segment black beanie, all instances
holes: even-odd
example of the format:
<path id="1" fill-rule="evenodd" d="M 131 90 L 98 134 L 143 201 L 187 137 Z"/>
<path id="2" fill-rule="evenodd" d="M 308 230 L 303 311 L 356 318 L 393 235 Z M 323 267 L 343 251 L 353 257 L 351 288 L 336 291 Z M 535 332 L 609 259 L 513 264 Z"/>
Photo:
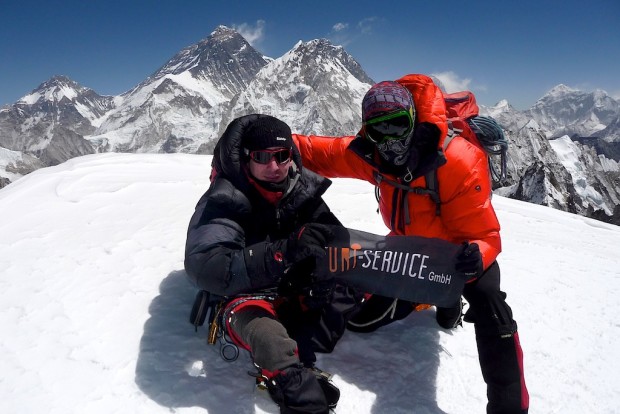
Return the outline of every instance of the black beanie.
<path id="1" fill-rule="evenodd" d="M 279 147 L 292 148 L 293 144 L 292 136 L 290 127 L 282 121 L 272 116 L 265 115 L 254 120 L 245 130 L 242 136 L 241 141 L 242 147 L 250 151 L 263 150 L 272 147 Z"/>

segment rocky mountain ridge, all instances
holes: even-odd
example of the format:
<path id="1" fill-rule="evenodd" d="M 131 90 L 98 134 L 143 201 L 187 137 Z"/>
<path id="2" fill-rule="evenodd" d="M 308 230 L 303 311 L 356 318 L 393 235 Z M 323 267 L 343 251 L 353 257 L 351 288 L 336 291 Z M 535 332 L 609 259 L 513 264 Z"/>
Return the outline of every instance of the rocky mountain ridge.
<path id="1" fill-rule="evenodd" d="M 12 105 L 0 108 L 0 187 L 38 168 L 57 164 L 74 157 L 97 152 L 170 152 L 209 153 L 230 120 L 248 113 L 258 112 L 276 115 L 291 125 L 295 132 L 334 135 L 354 134 L 360 126 L 360 100 L 374 82 L 345 50 L 323 39 L 297 43 L 289 52 L 276 59 L 268 58 L 259 53 L 236 31 L 221 25 L 205 39 L 182 50 L 136 87 L 119 96 L 101 96 L 63 76 L 55 76 Z M 620 173 L 618 163 L 620 152 L 620 104 L 601 90 L 587 94 L 558 84 L 527 111 L 516 111 L 506 100 L 480 111 L 500 121 L 510 142 L 508 179 L 496 186 L 496 193 L 620 224 Z"/>

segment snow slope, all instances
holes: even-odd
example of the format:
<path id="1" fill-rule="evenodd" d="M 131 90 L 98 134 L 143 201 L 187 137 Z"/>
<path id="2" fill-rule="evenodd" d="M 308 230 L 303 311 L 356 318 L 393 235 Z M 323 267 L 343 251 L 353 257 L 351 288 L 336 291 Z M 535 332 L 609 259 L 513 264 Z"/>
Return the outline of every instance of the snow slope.
<path id="1" fill-rule="evenodd" d="M 218 347 L 207 345 L 204 327 L 195 332 L 187 320 L 195 292 L 182 270 L 185 230 L 195 204 L 208 185 L 210 156 L 178 154 L 105 154 L 76 158 L 58 166 L 41 169 L 0 190 L 0 413 L 274 413 L 278 411 L 265 392 L 256 390 L 253 379 L 245 373 L 252 367 L 245 352 L 233 364 L 221 360 Z M 620 333 L 620 228 L 571 214 L 497 196 L 493 200 L 503 227 L 502 284 L 519 325 L 524 354 L 526 378 L 531 396 L 531 413 L 620 413 L 620 363 L 617 355 Z M 449 332 L 436 327 L 433 309 L 420 312 L 369 335 L 348 332 L 332 354 L 319 356 L 319 366 L 335 374 L 334 380 L 343 393 L 336 413 L 484 413 L 485 389 L 478 365 L 472 324 Z M 381 234 L 387 232 L 377 215 L 372 186 L 358 181 L 337 179 L 325 199 L 347 226 Z"/>

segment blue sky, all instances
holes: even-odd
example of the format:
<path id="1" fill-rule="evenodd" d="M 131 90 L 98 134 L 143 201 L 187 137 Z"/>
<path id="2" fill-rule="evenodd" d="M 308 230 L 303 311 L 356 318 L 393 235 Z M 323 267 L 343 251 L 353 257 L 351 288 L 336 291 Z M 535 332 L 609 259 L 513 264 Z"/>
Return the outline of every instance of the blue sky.
<path id="1" fill-rule="evenodd" d="M 529 108 L 549 90 L 560 83 L 585 91 L 601 89 L 620 99 L 620 4 L 617 0 L 563 1 L 431 1 L 301 1 L 113 0 L 20 1 L 0 0 L 0 105 L 13 103 L 54 75 L 63 74 L 103 95 L 117 95 L 133 87 L 155 71 L 180 50 L 205 38 L 220 24 L 236 28 L 261 52 L 270 57 L 280 57 L 297 43 L 323 37 L 343 46 L 375 81 L 397 78 L 407 73 L 441 74 L 454 87 L 474 90 L 481 104 L 492 105 L 505 98 L 518 109 Z"/>

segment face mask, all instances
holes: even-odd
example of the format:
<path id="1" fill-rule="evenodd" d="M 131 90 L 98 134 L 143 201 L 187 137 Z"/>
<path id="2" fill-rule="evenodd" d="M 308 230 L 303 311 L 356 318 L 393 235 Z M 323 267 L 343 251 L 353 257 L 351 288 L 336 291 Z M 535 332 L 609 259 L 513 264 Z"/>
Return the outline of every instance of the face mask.
<path id="1" fill-rule="evenodd" d="M 407 136 L 401 139 L 386 139 L 376 144 L 377 149 L 382 159 L 396 166 L 402 166 L 408 161 L 413 133 L 412 130 Z"/>

